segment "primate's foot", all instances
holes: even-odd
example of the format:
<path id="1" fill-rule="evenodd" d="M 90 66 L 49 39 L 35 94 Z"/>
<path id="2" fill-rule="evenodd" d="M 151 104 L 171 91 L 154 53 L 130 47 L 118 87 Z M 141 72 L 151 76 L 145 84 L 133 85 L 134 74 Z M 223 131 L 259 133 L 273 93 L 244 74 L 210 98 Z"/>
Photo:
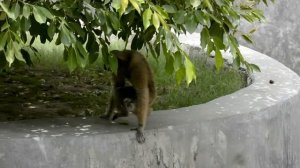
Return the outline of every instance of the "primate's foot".
<path id="1" fill-rule="evenodd" d="M 141 144 L 145 143 L 145 139 L 144 132 L 142 128 L 138 127 L 139 128 L 134 128 L 130 130 L 135 130 L 136 132 L 136 140 L 139 141 L 137 142 Z"/>

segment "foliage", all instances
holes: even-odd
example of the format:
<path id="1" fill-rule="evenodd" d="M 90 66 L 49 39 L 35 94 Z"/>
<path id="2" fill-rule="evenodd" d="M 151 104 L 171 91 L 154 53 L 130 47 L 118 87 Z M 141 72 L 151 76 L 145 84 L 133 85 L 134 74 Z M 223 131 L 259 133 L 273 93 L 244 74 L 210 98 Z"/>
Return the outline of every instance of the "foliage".
<path id="1" fill-rule="evenodd" d="M 257 66 L 249 63 L 244 59 L 238 47 L 238 43 L 236 37 L 240 34 L 247 42 L 252 42 L 251 35 L 255 30 L 252 30 L 245 34 L 238 31 L 240 19 L 244 19 L 250 22 L 260 21 L 264 19 L 262 11 L 258 10 L 255 6 L 263 1 L 266 5 L 269 0 L 244 0 L 240 2 L 232 0 L 138 0 L 31 0 L 0 0 L 0 68 L 9 67 L 15 62 L 24 62 L 31 64 L 31 57 L 39 54 L 32 44 L 38 37 L 42 43 L 56 39 L 56 44 L 64 44 L 64 59 L 67 63 L 70 70 L 72 71 L 79 67 L 83 67 L 94 62 L 98 57 L 99 53 L 102 53 L 103 62 L 111 67 L 115 71 L 117 66 L 114 58 L 109 54 L 110 37 L 115 36 L 122 39 L 127 42 L 132 41 L 130 45 L 131 49 L 137 50 L 143 47 L 155 58 L 162 56 L 166 58 L 166 63 L 165 67 L 166 71 L 171 73 L 175 72 L 176 80 L 179 82 L 185 78 L 188 84 L 196 78 L 194 66 L 187 55 L 182 49 L 176 35 L 180 33 L 194 32 L 198 26 L 201 30 L 201 47 L 206 50 L 208 54 L 215 52 L 216 68 L 219 69 L 223 66 L 223 59 L 221 50 L 230 50 L 233 55 L 235 65 L 238 67 L 242 65 L 246 66 L 248 70 L 260 70 Z M 53 38 L 55 35 L 59 35 L 57 39 Z"/>

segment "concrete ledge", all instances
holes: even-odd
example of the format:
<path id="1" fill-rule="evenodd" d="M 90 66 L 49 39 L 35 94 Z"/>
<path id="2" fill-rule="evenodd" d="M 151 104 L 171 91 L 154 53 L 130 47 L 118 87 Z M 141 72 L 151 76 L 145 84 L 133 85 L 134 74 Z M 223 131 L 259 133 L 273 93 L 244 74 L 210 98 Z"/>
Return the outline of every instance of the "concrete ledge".
<path id="1" fill-rule="evenodd" d="M 241 46 L 241 51 L 247 60 L 260 66 L 262 72 L 253 74 L 255 79 L 253 84 L 230 95 L 224 96 L 204 104 L 178 109 L 153 112 L 149 119 L 146 134 L 146 143 L 141 145 L 136 142 L 135 133 L 128 130 L 135 126 L 135 117 L 128 117 L 129 125 L 111 124 L 96 118 L 80 119 L 61 119 L 35 120 L 16 122 L 0 122 L 0 168 L 7 168 L 97 168 L 162 168 L 178 168 L 182 167 L 187 168 L 295 168 L 300 167 L 300 120 L 300 80 L 299 76 L 280 63 L 262 54 Z M 186 38 L 181 36 L 181 41 L 190 45 L 193 50 L 200 39 L 196 33 Z M 275 84 L 270 84 L 268 80 L 273 80 Z"/>

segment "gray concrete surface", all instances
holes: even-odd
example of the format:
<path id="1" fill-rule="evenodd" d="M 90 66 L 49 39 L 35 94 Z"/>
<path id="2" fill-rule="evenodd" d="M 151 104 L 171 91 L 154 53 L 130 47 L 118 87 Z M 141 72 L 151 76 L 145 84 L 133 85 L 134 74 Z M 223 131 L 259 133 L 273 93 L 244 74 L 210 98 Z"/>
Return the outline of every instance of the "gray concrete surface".
<path id="1" fill-rule="evenodd" d="M 128 125 L 112 124 L 96 118 L 78 119 L 64 119 L 34 120 L 0 123 L 0 168 L 7 168 L 300 168 L 300 112 L 300 79 L 298 75 L 277 61 L 262 54 L 241 46 L 242 53 L 249 61 L 259 65 L 263 72 L 254 74 L 255 79 L 253 84 L 230 95 L 224 96 L 207 103 L 179 109 L 158 111 L 151 113 L 146 131 L 146 143 L 142 145 L 136 142 L 135 133 L 128 130 L 135 126 L 135 120 L 133 116 L 119 120 L 118 122 L 128 121 Z M 186 38 L 181 36 L 181 41 L 192 46 L 186 49 L 196 54 L 194 45 L 198 45 L 199 39 L 198 33 Z M 268 80 L 273 80 L 275 84 L 270 84 Z"/>
<path id="2" fill-rule="evenodd" d="M 258 31 L 254 33 L 254 37 L 255 45 L 246 44 L 243 40 L 239 40 L 245 45 L 257 51 L 261 52 L 278 60 L 293 70 L 300 75 L 300 18 L 300 0 L 275 0 L 275 3 L 270 3 L 268 7 L 264 5 L 260 5 L 260 8 L 264 11 L 266 18 L 264 23 L 259 24 L 253 27 L 258 27 Z M 253 26 L 249 24 L 243 23 L 241 27 L 244 31 L 248 30 L 249 31 Z"/>

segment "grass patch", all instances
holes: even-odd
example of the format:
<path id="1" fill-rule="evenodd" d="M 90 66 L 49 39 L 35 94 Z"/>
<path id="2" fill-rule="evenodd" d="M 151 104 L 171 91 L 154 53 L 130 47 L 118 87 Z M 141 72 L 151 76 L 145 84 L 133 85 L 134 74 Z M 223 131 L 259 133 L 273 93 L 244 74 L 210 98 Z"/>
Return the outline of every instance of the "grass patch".
<path id="1" fill-rule="evenodd" d="M 50 43 L 43 45 L 35 41 L 34 46 L 40 51 L 41 56 L 33 59 L 34 67 L 20 66 L 9 71 L 0 73 L 0 90 L 2 94 L 0 96 L 0 121 L 30 119 L 39 118 L 60 117 L 75 117 L 96 116 L 104 113 L 108 102 L 110 90 L 110 77 L 111 73 L 102 69 L 103 65 L 100 58 L 93 64 L 88 66 L 84 69 L 78 69 L 71 73 L 68 71 L 67 66 L 63 61 L 63 47 Z M 174 76 L 167 74 L 163 71 L 164 67 L 163 58 L 157 62 L 149 57 L 148 59 L 154 72 L 158 97 L 154 105 L 154 110 L 169 109 L 204 103 L 216 98 L 233 92 L 245 86 L 245 76 L 232 69 L 226 68 L 217 73 L 212 66 L 208 66 L 203 59 L 197 58 L 192 59 L 197 69 L 197 81 L 191 83 L 189 87 L 184 83 L 179 86 L 176 85 Z M 113 49 L 124 48 L 125 43 L 121 42 L 115 41 L 111 47 Z"/>

